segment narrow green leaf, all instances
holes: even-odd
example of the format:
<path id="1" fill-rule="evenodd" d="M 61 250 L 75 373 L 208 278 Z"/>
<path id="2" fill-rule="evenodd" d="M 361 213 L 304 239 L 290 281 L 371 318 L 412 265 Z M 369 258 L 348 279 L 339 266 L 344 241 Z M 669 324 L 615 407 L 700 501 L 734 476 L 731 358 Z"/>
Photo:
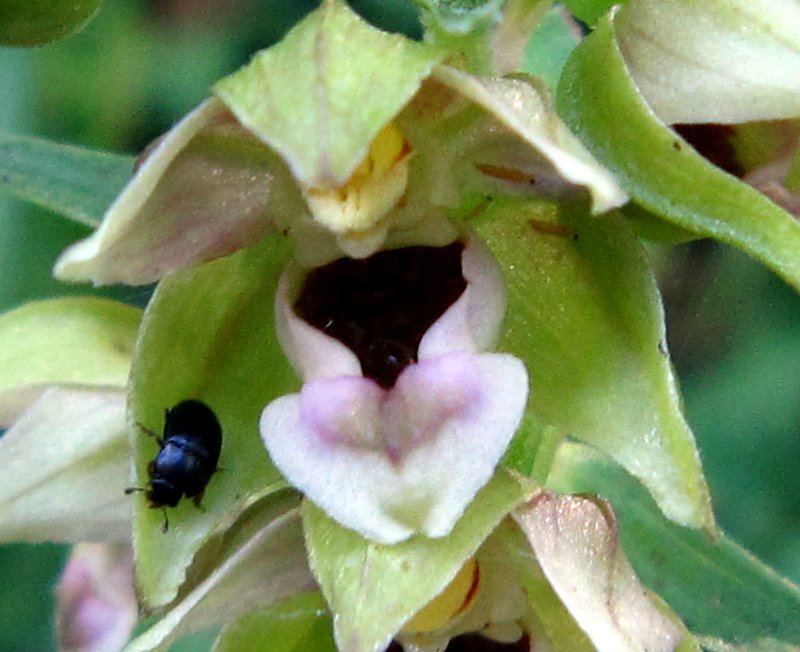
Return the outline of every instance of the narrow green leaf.
<path id="1" fill-rule="evenodd" d="M 612 172 L 629 195 L 642 206 L 676 225 L 702 236 L 710 236 L 740 248 L 761 261 L 795 287 L 800 289 L 800 223 L 764 196 L 705 160 L 674 132 L 657 120 L 633 84 L 616 41 L 613 22 L 605 18 L 595 31 L 576 48 L 563 71 L 558 93 L 558 104 L 560 113 L 586 146 Z"/>
<path id="2" fill-rule="evenodd" d="M 690 630 L 696 634 L 740 643 L 765 638 L 772 638 L 789 643 L 800 644 L 800 589 L 779 576 L 724 535 L 716 541 L 700 532 L 682 528 L 665 520 L 640 484 L 607 458 L 583 445 L 572 443 L 562 446 L 548 485 L 561 492 L 585 492 L 599 494 L 611 502 L 620 522 L 623 547 L 642 581 L 658 593 L 682 618 Z"/>
<path id="3" fill-rule="evenodd" d="M 149 509 L 143 496 L 136 499 L 134 535 L 137 554 L 138 581 L 142 597 L 151 607 L 171 602 L 195 553 L 215 530 L 226 526 L 254 500 L 282 486 L 282 478 L 269 459 L 259 436 L 258 423 L 261 411 L 273 398 L 296 390 L 299 384 L 283 355 L 275 333 L 274 316 L 274 295 L 279 275 L 291 252 L 287 240 L 274 237 L 253 248 L 172 275 L 160 283 L 146 311 L 132 371 L 130 408 L 132 422 L 159 433 L 163 430 L 164 411 L 184 399 L 200 398 L 216 412 L 223 429 L 223 443 L 219 466 L 223 469 L 212 477 L 203 500 L 204 512 L 186 500 L 169 511 L 170 529 L 166 535 L 161 532 L 163 521 L 160 511 Z M 147 467 L 159 448 L 139 427 L 132 430 L 139 487 L 148 481 Z"/>
<path id="4" fill-rule="evenodd" d="M 30 137 L 5 134 L 0 134 L 0 190 L 4 189 L 24 199 L 86 225 L 97 226 L 104 212 L 127 182 L 132 173 L 134 162 L 133 157 L 93 151 Z"/>
<path id="5" fill-rule="evenodd" d="M 278 604 L 273 607 L 251 613 L 224 628 L 215 644 L 212 652 L 240 652 L 244 650 L 269 650 L 269 652 L 336 652 L 331 619 L 327 612 L 324 600 L 319 593 L 309 593 L 292 598 Z"/>
<path id="6" fill-rule="evenodd" d="M 79 30 L 92 18 L 102 4 L 102 0 L 4 0 L 0 9 L 0 46 L 31 46 L 42 45 Z"/>
<path id="7" fill-rule="evenodd" d="M 498 259 L 508 288 L 508 308 L 501 348 L 524 360 L 530 377 L 529 409 L 543 421 L 607 452 L 644 482 L 666 514 L 676 522 L 697 527 L 714 527 L 708 495 L 691 431 L 683 418 L 676 382 L 666 349 L 661 301 L 644 249 L 618 214 L 592 218 L 585 204 L 568 205 L 534 201 L 496 200 L 481 216 L 475 227 Z"/>
<path id="8" fill-rule="evenodd" d="M 123 388 L 127 382 L 141 311 L 136 308 L 110 300 L 86 297 L 75 297 L 32 302 L 0 316 L 0 424 L 10 424 L 19 413 L 48 386 L 59 384 Z"/>
<path id="9" fill-rule="evenodd" d="M 480 491 L 450 535 L 440 539 L 417 537 L 396 545 L 388 546 L 371 543 L 356 533 L 338 525 L 308 501 L 304 505 L 306 539 L 312 570 L 334 615 L 336 638 L 339 648 L 353 652 L 377 652 L 384 649 L 392 637 L 409 618 L 445 588 L 463 564 L 476 550 L 507 513 L 526 498 L 530 488 L 507 472 L 501 470 L 486 487 Z"/>

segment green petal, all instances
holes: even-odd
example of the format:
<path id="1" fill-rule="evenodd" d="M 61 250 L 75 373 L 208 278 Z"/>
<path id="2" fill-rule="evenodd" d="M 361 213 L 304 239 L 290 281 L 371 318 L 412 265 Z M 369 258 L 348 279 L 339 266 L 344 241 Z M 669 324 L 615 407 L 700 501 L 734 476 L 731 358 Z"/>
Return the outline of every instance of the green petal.
<path id="1" fill-rule="evenodd" d="M 256 55 L 250 64 L 217 84 L 215 90 L 243 125 L 282 155 L 298 181 L 312 187 L 337 187 L 345 182 L 363 158 L 379 130 L 391 120 L 413 96 L 442 54 L 438 49 L 373 29 L 339 0 L 326 0 L 322 7 L 305 18 L 277 45 Z"/>
<path id="2" fill-rule="evenodd" d="M 189 591 L 153 626 L 128 645 L 125 652 L 146 652 L 169 649 L 170 644 L 179 637 L 214 627 L 241 617 L 247 613 L 282 600 L 299 592 L 312 590 L 313 582 L 306 561 L 301 524 L 297 508 L 289 508 L 298 501 L 285 495 L 280 497 L 270 497 L 247 522 L 248 536 L 239 533 L 237 542 L 224 541 L 219 563 L 210 574 Z"/>
<path id="3" fill-rule="evenodd" d="M 0 439 L 0 466 L 3 470 L 0 480 L 0 541 L 64 541 L 68 542 L 113 540 L 124 541 L 130 538 L 130 503 L 124 493 L 130 470 L 130 453 L 125 433 L 125 396 L 123 391 L 50 388 L 34 403 Z"/>
<path id="4" fill-rule="evenodd" d="M 603 212 L 619 206 L 627 201 L 627 197 L 610 174 L 600 166 L 557 116 L 548 95 L 543 87 L 537 87 L 532 78 L 482 78 L 471 76 L 454 68 L 442 65 L 435 69 L 435 78 L 483 108 L 495 119 L 547 159 L 554 168 L 569 182 L 586 187 L 592 196 L 593 212 Z"/>
<path id="5" fill-rule="evenodd" d="M 800 289 L 800 223 L 759 193 L 709 163 L 656 118 L 639 94 L 628 73 L 616 42 L 613 22 L 604 19 L 596 31 L 577 47 L 562 73 L 558 102 L 561 114 L 585 144 L 614 174 L 628 194 L 645 208 L 673 223 L 702 236 L 710 236 L 738 247 L 760 260 L 793 285 Z"/>
<path id="6" fill-rule="evenodd" d="M 262 409 L 274 398 L 297 390 L 299 384 L 284 357 L 276 337 L 274 322 L 274 295 L 280 273 L 290 254 L 286 238 L 274 238 L 237 254 L 171 275 L 160 283 L 146 311 L 131 377 L 131 420 L 142 426 L 132 429 L 139 487 L 148 482 L 147 466 L 159 450 L 156 442 L 142 431 L 143 427 L 161 434 L 165 410 L 187 398 L 203 399 L 215 412 L 224 430 L 219 472 L 212 476 L 203 500 L 204 511 L 197 509 L 188 499 L 169 511 L 170 530 L 162 535 L 163 516 L 159 510 L 148 509 L 146 498 L 136 497 L 135 528 L 138 582 L 143 599 L 153 607 L 172 601 L 194 555 L 214 531 L 224 528 L 255 499 L 283 487 L 280 475 L 270 462 L 259 435 L 258 422 Z"/>
<path id="7" fill-rule="evenodd" d="M 21 198 L 58 213 L 76 221 L 94 227 L 99 223 L 104 211 L 109 206 L 128 180 L 134 165 L 133 157 L 97 152 L 29 137 L 3 134 L 0 138 L 0 189 L 5 189 Z"/>
<path id="8" fill-rule="evenodd" d="M 54 385 L 81 385 L 123 388 L 127 382 L 141 311 L 133 307 L 106 299 L 77 297 L 32 302 L 0 316 L 0 425 L 9 425 L 46 387 Z"/>
<path id="9" fill-rule="evenodd" d="M 388 546 L 371 543 L 356 533 L 338 525 L 307 500 L 304 504 L 304 520 L 311 568 L 333 613 L 336 639 L 339 649 L 355 652 L 377 652 L 383 649 L 406 621 L 446 587 L 466 560 L 473 555 L 484 540 L 506 514 L 530 493 L 532 487 L 502 470 L 476 497 L 450 535 L 440 539 L 417 537 L 396 545 Z"/>
<path id="10" fill-rule="evenodd" d="M 200 105 L 157 143 L 138 169 L 135 176 L 106 213 L 100 227 L 88 238 L 70 247 L 56 263 L 55 274 L 62 279 L 76 281 L 90 280 L 97 284 L 144 284 L 156 281 L 171 271 L 226 255 L 257 242 L 273 225 L 273 220 L 281 217 L 285 220 L 303 210 L 303 201 L 282 161 L 273 153 L 240 127 L 218 101 L 211 99 Z"/>
<path id="11" fill-rule="evenodd" d="M 800 116 L 800 6 L 793 0 L 713 0 L 693 1 L 632 0 L 619 10 L 614 19 L 619 46 L 629 70 L 642 95 L 664 123 L 725 123 L 788 118 Z"/>
<path id="12" fill-rule="evenodd" d="M 92 18 L 102 4 L 102 0 L 4 0 L 0 12 L 0 46 L 33 46 L 42 45 L 79 30 Z"/>
<path id="13" fill-rule="evenodd" d="M 315 592 L 289 599 L 269 608 L 251 613 L 224 628 L 215 644 L 212 652 L 240 652 L 244 650 L 269 650 L 269 652 L 336 652 L 331 620 L 327 612 L 324 600 L 320 594 Z"/>
<path id="14" fill-rule="evenodd" d="M 593 219 L 585 206 L 507 200 L 495 203 L 484 212 L 476 228 L 498 259 L 508 287 L 508 308 L 501 348 L 524 360 L 530 377 L 530 408 L 541 420 L 610 454 L 646 484 L 665 513 L 676 522 L 697 527 L 714 528 L 707 489 L 691 432 L 683 418 L 675 379 L 666 349 L 662 305 L 644 250 L 619 215 Z"/>

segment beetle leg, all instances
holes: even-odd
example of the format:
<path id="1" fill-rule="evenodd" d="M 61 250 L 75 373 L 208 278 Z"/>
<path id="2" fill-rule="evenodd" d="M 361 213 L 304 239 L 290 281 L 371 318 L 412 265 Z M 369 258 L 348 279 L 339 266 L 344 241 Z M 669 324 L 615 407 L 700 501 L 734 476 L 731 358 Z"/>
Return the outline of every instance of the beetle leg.
<path id="1" fill-rule="evenodd" d="M 156 440 L 156 441 L 162 449 L 164 446 L 164 441 L 156 432 L 151 430 L 145 426 L 140 422 L 136 423 L 137 428 L 143 432 L 148 436 Z"/>
<path id="2" fill-rule="evenodd" d="M 165 534 L 167 533 L 169 529 L 169 525 L 167 512 L 166 508 L 162 507 L 162 510 L 164 518 L 164 523 L 161 529 L 162 533 Z"/>
<path id="3" fill-rule="evenodd" d="M 206 512 L 206 509 L 201 505 L 201 501 L 204 495 L 204 490 L 198 494 L 192 497 L 192 501 L 197 508 L 202 512 Z"/>

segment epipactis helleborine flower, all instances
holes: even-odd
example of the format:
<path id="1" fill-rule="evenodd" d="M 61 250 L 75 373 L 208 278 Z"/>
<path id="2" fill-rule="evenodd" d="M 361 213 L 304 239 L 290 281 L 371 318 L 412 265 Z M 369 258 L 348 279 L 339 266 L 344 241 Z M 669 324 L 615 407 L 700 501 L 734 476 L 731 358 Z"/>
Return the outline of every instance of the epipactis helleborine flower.
<path id="1" fill-rule="evenodd" d="M 390 233 L 410 244 L 426 241 L 444 216 L 468 216 L 487 193 L 534 196 L 584 187 L 590 192 L 595 213 L 624 204 L 627 197 L 558 119 L 546 90 L 530 77 L 479 78 L 442 63 L 448 53 L 445 49 L 379 31 L 366 24 L 340 0 L 327 0 L 276 45 L 256 55 L 250 64 L 217 84 L 214 94 L 154 145 L 93 235 L 67 250 L 56 264 L 56 276 L 69 280 L 137 284 L 150 283 L 177 269 L 229 254 L 278 230 L 292 236 L 297 245 L 297 256 L 307 264 L 320 265 L 342 254 L 363 257 L 378 251 Z"/>
<path id="2" fill-rule="evenodd" d="M 216 84 L 215 97 L 203 103 L 154 146 L 93 235 L 64 252 L 55 269 L 63 279 L 146 284 L 191 264 L 224 256 L 278 231 L 291 237 L 299 264 L 314 268 L 346 255 L 365 258 L 386 247 L 447 245 L 460 235 L 449 219 L 474 215 L 489 194 L 559 196 L 585 186 L 597 213 L 619 206 L 626 198 L 609 174 L 598 166 L 556 116 L 546 91 L 531 78 L 479 78 L 442 63 L 446 50 L 381 32 L 367 25 L 340 0 L 327 0 L 275 46 L 257 55 L 247 67 Z M 475 239 L 465 239 L 464 268 L 468 289 L 413 347 L 415 360 L 389 388 L 363 377 L 355 356 L 332 338 L 313 333 L 287 310 L 291 270 L 279 296 L 278 323 L 285 347 L 305 383 L 300 393 L 273 402 L 262 417 L 262 431 L 271 456 L 289 479 L 343 522 L 381 541 L 398 541 L 418 532 L 437 537 L 446 534 L 477 490 L 485 484 L 518 424 L 528 394 L 523 366 L 509 356 L 484 353 L 498 334 L 503 311 L 502 284 L 489 255 L 479 255 Z M 313 443 L 322 435 L 338 443 L 333 458 Z M 309 458 L 292 452 L 303 445 Z"/>
<path id="3" fill-rule="evenodd" d="M 423 334 L 417 347 L 410 346 L 409 364 L 389 379 L 364 377 L 364 365 L 347 345 L 302 320 L 294 306 L 305 271 L 295 264 L 282 276 L 277 297 L 278 328 L 286 353 L 305 381 L 301 392 L 273 400 L 261 417 L 261 434 L 273 460 L 290 481 L 338 521 L 381 543 L 396 543 L 416 533 L 438 538 L 447 534 L 477 491 L 488 481 L 521 420 L 527 398 L 527 376 L 523 363 L 509 354 L 486 353 L 497 337 L 505 308 L 503 281 L 490 252 L 474 237 L 467 235 L 455 250 L 467 288 Z M 346 287 L 342 292 L 357 292 L 363 289 Z M 385 353 L 396 366 L 394 352 Z M 425 275 L 429 279 L 435 272 L 426 268 Z"/>

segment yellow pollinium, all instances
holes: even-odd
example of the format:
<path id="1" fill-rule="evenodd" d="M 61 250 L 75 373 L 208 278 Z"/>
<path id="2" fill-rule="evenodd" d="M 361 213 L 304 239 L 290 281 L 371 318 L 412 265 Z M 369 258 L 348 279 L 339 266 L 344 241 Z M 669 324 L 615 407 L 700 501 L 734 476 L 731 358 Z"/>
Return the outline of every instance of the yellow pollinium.
<path id="1" fill-rule="evenodd" d="M 460 569 L 458 573 L 446 588 L 406 623 L 402 629 L 403 633 L 413 634 L 431 632 L 447 626 L 455 617 L 461 613 L 472 603 L 476 596 L 479 583 L 479 565 L 473 557 Z"/>
<path id="2" fill-rule="evenodd" d="M 399 203 L 405 192 L 408 176 L 408 158 L 410 147 L 399 129 L 391 123 L 381 130 L 371 145 L 365 157 L 344 185 L 332 188 L 309 187 L 304 189 L 304 196 L 314 218 L 337 235 L 348 235 L 355 236 L 372 228 L 393 208 Z"/>

